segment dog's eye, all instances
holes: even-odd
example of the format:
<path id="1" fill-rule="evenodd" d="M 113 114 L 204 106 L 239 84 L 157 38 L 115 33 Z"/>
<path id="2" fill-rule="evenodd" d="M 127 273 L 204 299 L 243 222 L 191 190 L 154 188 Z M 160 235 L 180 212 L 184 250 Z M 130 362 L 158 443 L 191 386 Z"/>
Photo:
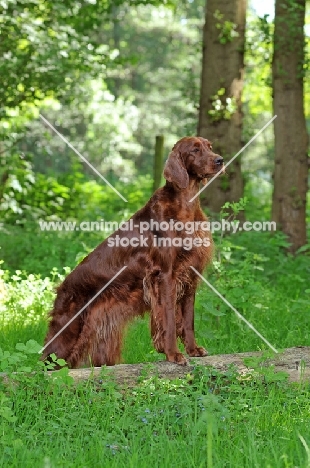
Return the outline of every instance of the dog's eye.
<path id="1" fill-rule="evenodd" d="M 198 149 L 197 147 L 193 149 L 193 153 L 194 152 L 196 153 L 200 151 L 199 148 Z"/>

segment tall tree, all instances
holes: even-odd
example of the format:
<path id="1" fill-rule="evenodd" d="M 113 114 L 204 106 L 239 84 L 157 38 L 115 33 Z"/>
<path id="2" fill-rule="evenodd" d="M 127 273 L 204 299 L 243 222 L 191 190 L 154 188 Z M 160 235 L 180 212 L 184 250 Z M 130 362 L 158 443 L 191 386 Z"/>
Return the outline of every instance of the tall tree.
<path id="1" fill-rule="evenodd" d="M 305 40 L 304 29 L 306 0 L 276 0 L 273 67 L 273 85 L 274 97 L 273 101 L 274 113 L 278 116 L 275 122 L 275 160 L 272 217 L 288 236 L 292 245 L 290 250 L 293 252 L 306 243 L 306 197 L 308 177 L 308 159 L 307 155 L 308 139 L 304 110 L 303 98 L 304 84 Z"/>
<path id="2" fill-rule="evenodd" d="M 206 0 L 206 15 L 203 33 L 203 56 L 201 82 L 198 134 L 214 142 L 214 148 L 227 161 L 237 153 L 242 146 L 242 121 L 241 96 L 243 85 L 244 57 L 246 11 L 247 0 Z M 228 168 L 227 175 L 216 179 L 205 190 L 206 197 L 203 203 L 213 212 L 219 212 L 225 201 L 237 201 L 243 194 L 243 181 L 239 157 Z"/>

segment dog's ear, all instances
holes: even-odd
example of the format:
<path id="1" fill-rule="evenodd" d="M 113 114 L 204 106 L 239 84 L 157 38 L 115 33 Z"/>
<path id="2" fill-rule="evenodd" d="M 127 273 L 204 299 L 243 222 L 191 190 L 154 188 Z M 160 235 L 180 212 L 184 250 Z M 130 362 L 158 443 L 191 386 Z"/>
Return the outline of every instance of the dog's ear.
<path id="1" fill-rule="evenodd" d="M 163 174 L 166 180 L 176 185 L 180 189 L 184 189 L 188 187 L 189 181 L 189 177 L 180 153 L 177 149 L 173 149 L 169 156 L 165 166 Z"/>

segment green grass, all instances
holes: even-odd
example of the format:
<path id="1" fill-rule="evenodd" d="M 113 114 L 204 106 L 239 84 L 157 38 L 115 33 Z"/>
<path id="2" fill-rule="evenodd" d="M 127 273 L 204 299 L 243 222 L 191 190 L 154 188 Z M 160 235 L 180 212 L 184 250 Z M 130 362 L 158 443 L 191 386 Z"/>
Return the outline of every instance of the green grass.
<path id="1" fill-rule="evenodd" d="M 91 382 L 73 386 L 48 381 L 39 375 L 21 381 L 17 391 L 7 391 L 12 414 L 17 416 L 13 423 L 3 418 L 0 458 L 0 466 L 15 467 L 110 467 L 230 467 L 308 467 L 310 462 L 303 442 L 310 441 L 310 410 L 309 387 L 288 384 L 284 382 L 265 382 L 261 379 L 241 381 L 232 370 L 220 376 L 209 369 L 197 369 L 189 382 L 183 381 L 171 382 L 148 378 L 136 388 L 120 391 L 104 375 L 97 385 Z"/>
<path id="2" fill-rule="evenodd" d="M 198 367 L 186 381 L 167 382 L 146 378 L 134 389 L 119 389 L 103 374 L 101 383 L 85 382 L 76 386 L 71 384 L 65 374 L 52 381 L 39 372 L 35 375 L 23 374 L 15 386 L 0 384 L 0 467 L 90 467 L 207 467 L 310 468 L 310 420 L 309 385 L 293 384 L 262 375 L 245 380 L 239 378 L 232 369 L 223 375 Z M 214 267 L 207 272 L 207 278 L 228 301 L 242 314 L 278 349 L 293 346 L 310 346 L 309 256 L 300 255 L 294 258 L 284 254 L 285 241 L 281 235 L 272 236 L 261 233 L 241 234 L 215 241 L 219 247 Z M 55 270 L 48 278 L 18 271 L 14 274 L 3 272 L 0 284 L 0 347 L 6 354 L 0 353 L 0 371 L 20 370 L 25 366 L 38 370 L 37 354 L 17 345 L 34 339 L 42 345 L 46 329 L 46 312 L 50 309 L 54 295 L 53 287 L 63 276 Z M 210 354 L 263 350 L 268 347 L 202 282 L 196 298 L 196 339 L 209 350 Z M 157 361 L 164 358 L 153 350 L 147 317 L 134 321 L 127 331 L 123 353 L 123 361 L 128 363 Z"/>

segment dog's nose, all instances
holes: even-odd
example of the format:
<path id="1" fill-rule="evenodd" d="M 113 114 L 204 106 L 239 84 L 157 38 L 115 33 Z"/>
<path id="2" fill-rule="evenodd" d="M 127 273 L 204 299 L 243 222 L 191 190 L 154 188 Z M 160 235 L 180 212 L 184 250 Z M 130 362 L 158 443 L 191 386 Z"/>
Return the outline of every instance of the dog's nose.
<path id="1" fill-rule="evenodd" d="M 216 158 L 214 162 L 216 166 L 217 165 L 219 166 L 223 165 L 224 160 L 223 159 L 223 158 L 219 156 L 219 157 Z"/>

